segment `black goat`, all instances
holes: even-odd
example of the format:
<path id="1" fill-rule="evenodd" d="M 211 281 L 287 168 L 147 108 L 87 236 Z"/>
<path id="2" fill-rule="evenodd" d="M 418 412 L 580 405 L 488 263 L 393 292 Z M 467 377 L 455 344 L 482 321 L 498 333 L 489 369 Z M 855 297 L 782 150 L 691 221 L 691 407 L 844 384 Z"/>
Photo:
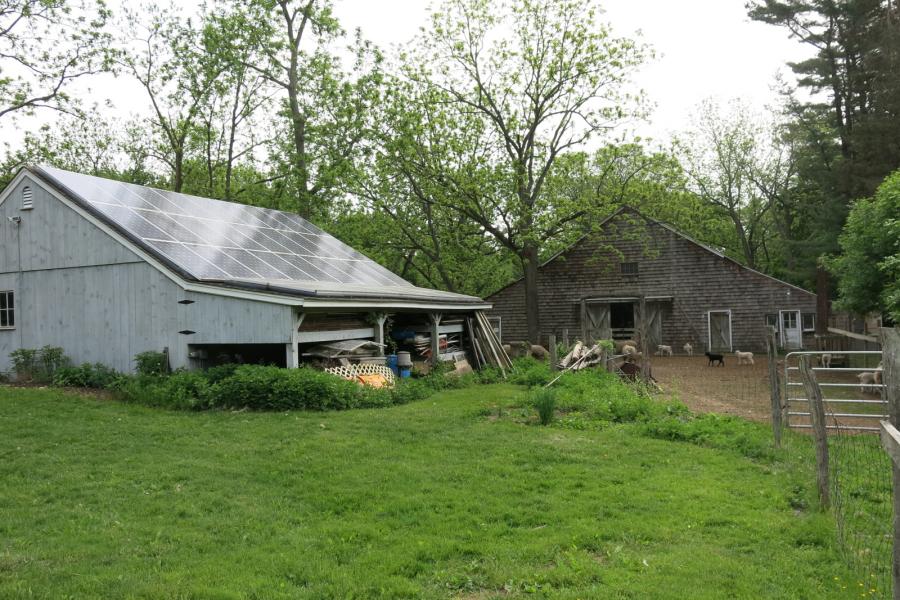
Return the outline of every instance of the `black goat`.
<path id="1" fill-rule="evenodd" d="M 708 352 L 705 352 L 705 355 L 708 359 L 708 366 L 714 366 L 715 363 L 718 362 L 720 366 L 724 366 L 724 355 L 720 354 L 716 354 Z"/>

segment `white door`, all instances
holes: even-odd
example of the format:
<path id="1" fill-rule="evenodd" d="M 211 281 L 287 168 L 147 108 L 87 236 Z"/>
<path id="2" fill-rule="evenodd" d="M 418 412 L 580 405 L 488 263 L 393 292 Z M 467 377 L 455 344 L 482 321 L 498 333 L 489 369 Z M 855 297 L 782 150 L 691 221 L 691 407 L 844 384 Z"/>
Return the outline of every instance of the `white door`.
<path id="1" fill-rule="evenodd" d="M 712 352 L 732 352 L 731 312 L 727 311 L 710 311 L 708 314 L 708 349 Z"/>
<path id="2" fill-rule="evenodd" d="M 802 349 L 802 336 L 800 311 L 780 311 L 782 346 L 786 349 Z"/>

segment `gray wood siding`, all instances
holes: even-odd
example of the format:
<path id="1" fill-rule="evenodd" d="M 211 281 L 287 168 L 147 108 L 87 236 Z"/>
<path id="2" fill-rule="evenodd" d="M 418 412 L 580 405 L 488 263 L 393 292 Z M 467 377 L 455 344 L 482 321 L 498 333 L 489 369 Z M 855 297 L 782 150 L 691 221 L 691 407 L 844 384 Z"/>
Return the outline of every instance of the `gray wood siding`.
<path id="1" fill-rule="evenodd" d="M 706 314 L 711 310 L 731 310 L 734 349 L 760 351 L 764 348 L 765 315 L 788 309 L 815 313 L 815 295 L 742 267 L 657 224 L 648 224 L 637 229 L 625 219 L 614 219 L 594 238 L 584 240 L 540 268 L 539 275 L 540 318 L 542 341 L 551 333 L 560 336 L 563 329 L 568 327 L 571 340 L 581 337 L 580 299 L 596 297 L 672 296 L 673 301 L 662 303 L 662 343 L 671 345 L 678 352 L 686 341 L 692 343 L 695 353 L 706 350 L 708 337 Z M 486 299 L 495 305 L 490 314 L 502 317 L 503 341 L 524 340 L 527 336 L 525 313 L 524 283 L 520 280 Z M 638 276 L 621 275 L 620 262 L 638 262 Z M 621 257 L 609 250 L 611 246 L 621 253 Z"/>
<path id="2" fill-rule="evenodd" d="M 3 251 L 0 255 L 0 273 L 35 270 L 139 262 L 140 258 L 58 200 L 48 192 L 38 183 L 26 177 L 11 193 L 0 207 L 0 247 Z M 34 206 L 33 210 L 22 210 L 22 189 L 28 185 L 32 191 Z M 21 218 L 21 224 L 17 226 L 8 219 L 17 216 Z M 21 252 L 21 266 L 18 260 Z"/>
<path id="3" fill-rule="evenodd" d="M 188 367 L 188 344 L 217 344 L 288 343 L 291 339 L 292 307 L 259 301 L 190 292 L 132 252 L 31 181 L 35 209 L 21 212 L 21 185 L 0 207 L 0 248 L 0 289 L 16 292 L 16 329 L 0 331 L 0 373 L 9 371 L 9 353 L 18 348 L 39 348 L 46 345 L 60 346 L 75 363 L 99 362 L 124 372 L 133 370 L 133 356 L 142 351 L 169 349 L 173 368 Z M 22 264 L 19 270 L 15 225 L 8 221 L 7 216 L 21 216 Z M 192 336 L 178 333 L 184 330 L 196 331 Z M 193 304 L 179 304 L 183 300 L 193 300 Z"/>

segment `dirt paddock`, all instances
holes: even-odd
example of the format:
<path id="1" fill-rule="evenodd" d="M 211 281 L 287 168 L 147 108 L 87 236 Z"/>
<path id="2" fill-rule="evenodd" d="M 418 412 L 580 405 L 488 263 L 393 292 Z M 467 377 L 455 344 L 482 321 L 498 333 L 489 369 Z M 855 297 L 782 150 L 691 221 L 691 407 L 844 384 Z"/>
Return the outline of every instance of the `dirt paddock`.
<path id="1" fill-rule="evenodd" d="M 754 365 L 738 365 L 736 357 L 731 354 L 725 356 L 725 366 L 708 366 L 707 358 L 702 355 L 696 356 L 651 357 L 651 371 L 664 393 L 674 395 L 695 412 L 711 412 L 735 415 L 758 421 L 768 421 L 770 416 L 768 369 L 765 356 L 756 356 Z"/>
<path id="2" fill-rule="evenodd" d="M 652 374 L 662 389 L 664 394 L 676 396 L 695 412 L 711 412 L 735 415 L 758 421 L 769 421 L 771 412 L 767 357 L 756 355 L 754 365 L 738 365 L 736 357 L 732 354 L 726 354 L 724 367 L 710 367 L 705 356 L 651 357 Z M 855 385 L 851 387 L 823 387 L 823 393 L 826 399 L 826 413 L 834 412 L 875 413 L 883 412 L 884 408 L 878 405 L 836 404 L 827 403 L 828 398 L 866 399 L 870 401 L 879 399 L 880 392 L 864 393 Z M 856 372 L 818 372 L 819 383 L 857 384 Z M 788 389 L 791 397 L 803 397 L 803 391 L 795 386 Z M 803 403 L 791 402 L 791 410 L 807 410 Z M 792 417 L 792 422 L 803 423 L 809 422 L 806 417 Z M 790 382 L 799 382 L 799 376 L 796 371 L 791 373 Z M 846 423 L 857 422 L 853 419 L 842 419 Z M 779 365 L 779 375 L 783 377 L 783 367 Z M 874 369 L 874 364 L 859 365 Z M 867 360 L 874 363 L 878 358 Z"/>

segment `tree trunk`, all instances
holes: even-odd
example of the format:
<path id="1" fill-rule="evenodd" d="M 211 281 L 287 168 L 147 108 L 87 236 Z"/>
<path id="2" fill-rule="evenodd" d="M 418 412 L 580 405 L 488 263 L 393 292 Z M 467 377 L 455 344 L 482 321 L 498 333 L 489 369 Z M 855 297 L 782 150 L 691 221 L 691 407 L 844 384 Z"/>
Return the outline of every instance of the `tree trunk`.
<path id="1" fill-rule="evenodd" d="M 532 242 L 527 242 L 524 247 L 521 256 L 523 262 L 526 300 L 526 314 L 528 337 L 528 341 L 535 344 L 540 342 L 539 337 L 540 326 L 539 317 L 539 296 L 538 292 L 539 262 L 538 246 Z"/>
<path id="2" fill-rule="evenodd" d="M 173 191 L 177 193 L 181 193 L 183 186 L 183 170 L 184 152 L 183 148 L 175 148 L 174 172 Z"/>

